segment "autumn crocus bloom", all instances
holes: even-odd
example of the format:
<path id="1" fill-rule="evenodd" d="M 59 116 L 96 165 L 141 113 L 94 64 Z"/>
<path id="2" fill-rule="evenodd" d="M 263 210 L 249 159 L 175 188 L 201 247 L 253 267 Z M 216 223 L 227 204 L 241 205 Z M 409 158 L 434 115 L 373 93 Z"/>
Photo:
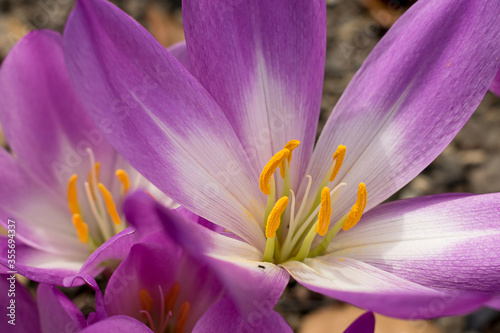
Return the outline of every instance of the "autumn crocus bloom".
<path id="1" fill-rule="evenodd" d="M 0 260 L 10 270 L 15 270 L 33 280 L 61 285 L 65 277 L 70 284 L 73 277 L 79 271 L 95 275 L 102 271 L 105 265 L 97 266 L 105 260 L 124 258 L 134 238 L 123 217 L 122 206 L 124 196 L 130 191 L 148 184 L 128 163 L 124 161 L 105 139 L 102 133 L 87 115 L 75 93 L 65 66 L 62 50 L 62 36 L 52 31 L 37 31 L 29 34 L 17 44 L 7 57 L 0 70 L 0 121 L 12 154 L 0 148 L 0 220 L 3 226 L 14 232 L 17 244 L 15 263 L 11 268 L 7 256 L 7 241 L 1 241 L 3 255 Z M 110 120 L 101 120 L 102 130 L 111 131 Z"/>
<path id="2" fill-rule="evenodd" d="M 420 318 L 448 315 L 473 309 L 500 291 L 498 279 L 498 194 L 478 196 L 450 195 L 420 198 L 377 206 L 418 174 L 445 148 L 479 104 L 500 66 L 498 42 L 500 3 L 496 1 L 418 1 L 386 34 L 359 70 L 331 115 L 313 151 L 320 104 L 325 54 L 325 1 L 306 1 L 183 1 L 183 9 L 189 72 L 135 21 L 104 0 L 80 0 L 70 17 L 64 35 L 64 49 L 69 71 L 77 91 L 95 120 L 111 117 L 118 129 L 108 135 L 110 142 L 143 175 L 182 206 L 232 232 L 236 237 L 225 237 L 208 230 L 170 222 L 175 238 L 186 246 L 197 246 L 205 255 L 243 268 L 282 289 L 288 280 L 288 273 L 310 289 L 386 315 Z M 127 102 L 127 113 L 118 114 L 110 111 L 116 100 Z M 147 82 L 148 89 L 137 92 Z M 438 299 L 439 307 L 430 306 Z"/>

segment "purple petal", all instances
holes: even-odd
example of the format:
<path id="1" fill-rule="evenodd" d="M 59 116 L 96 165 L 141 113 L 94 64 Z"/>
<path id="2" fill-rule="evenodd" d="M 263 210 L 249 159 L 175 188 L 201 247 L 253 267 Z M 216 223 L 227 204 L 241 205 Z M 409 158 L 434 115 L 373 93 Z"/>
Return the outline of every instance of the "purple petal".
<path id="1" fill-rule="evenodd" d="M 317 292 L 342 301 L 350 303 L 358 307 L 385 315 L 409 320 L 434 318 L 444 316 L 463 314 L 474 310 L 482 306 L 490 297 L 486 295 L 455 290 L 449 291 L 438 291 L 401 278 L 391 273 L 354 259 L 331 255 L 308 259 L 303 262 L 292 261 L 282 264 L 297 281 L 312 291 Z"/>
<path id="2" fill-rule="evenodd" d="M 28 290 L 15 279 L 14 275 L 0 275 L 0 287 L 2 291 L 0 295 L 0 304 L 3 314 L 2 319 L 0 322 L 0 332 L 40 332 L 39 314 L 33 297 Z M 12 289 L 12 282 L 14 281 L 15 287 Z"/>
<path id="3" fill-rule="evenodd" d="M 37 289 L 38 309 L 40 315 L 42 331 L 47 333 L 52 332 L 81 331 L 86 325 L 86 320 L 82 313 L 75 304 L 60 291 L 52 285 L 40 284 Z"/>
<path id="4" fill-rule="evenodd" d="M 479 195 L 447 194 L 410 199 L 393 202 L 379 206 L 368 212 L 354 228 L 337 236 L 327 251 L 336 256 L 357 259 L 408 280 L 429 287 L 442 290 L 458 290 L 492 294 L 500 292 L 500 259 L 497 254 L 500 242 L 500 193 Z"/>
<path id="5" fill-rule="evenodd" d="M 257 306 L 257 310 L 252 312 L 245 316 L 241 316 L 239 312 L 230 299 L 223 298 L 206 312 L 203 317 L 199 320 L 194 328 L 193 333 L 229 332 L 293 332 L 291 328 L 281 316 L 273 310 L 273 304 L 263 302 Z"/>
<path id="6" fill-rule="evenodd" d="M 263 168 L 273 154 L 282 149 L 289 140 L 296 139 L 302 142 L 301 147 L 294 152 L 296 169 L 295 177 L 303 175 L 313 147 L 320 108 L 325 61 L 326 39 L 326 6 L 324 0 L 299 1 L 295 0 L 256 1 L 206 1 L 183 1 L 183 13 L 187 47 L 194 74 L 213 96 L 229 118 L 246 150 L 257 159 L 259 167 Z"/>
<path id="7" fill-rule="evenodd" d="M 97 276 L 104 268 L 102 264 L 108 261 L 122 261 L 128 254 L 132 245 L 140 241 L 147 234 L 140 235 L 136 235 L 134 228 L 129 227 L 117 234 L 104 243 L 89 256 L 76 275 L 72 275 L 64 277 L 63 285 L 67 287 L 77 285 L 82 282 L 77 280 L 81 276 L 86 275 Z"/>
<path id="8" fill-rule="evenodd" d="M 491 86 L 490 87 L 490 91 L 491 91 L 497 95 L 500 96 L 500 71 L 499 71 L 496 76 Z"/>
<path id="9" fill-rule="evenodd" d="M 81 331 L 83 333 L 101 333 L 103 332 L 110 333 L 137 332 L 138 333 L 152 333 L 154 332 L 145 325 L 139 321 L 133 318 L 126 316 L 114 316 L 107 319 L 98 322 L 92 325 Z"/>
<path id="10" fill-rule="evenodd" d="M 375 317 L 373 313 L 374 312 L 366 312 L 355 320 L 344 332 L 345 333 L 373 333 L 375 329 Z"/>
<path id="11" fill-rule="evenodd" d="M 415 319 L 460 314 L 473 310 L 487 302 L 500 291 L 500 260 L 497 255 L 500 242 L 500 227 L 497 222 L 500 218 L 500 193 L 480 195 L 448 194 L 403 200 L 382 205 L 365 214 L 354 228 L 335 237 L 327 251 L 327 255 L 309 259 L 303 263 L 291 262 L 283 264 L 296 279 L 311 289 L 373 311 L 395 317 Z"/>
<path id="12" fill-rule="evenodd" d="M 21 243 L 16 243 L 16 259 L 15 270 L 20 274 L 34 281 L 68 287 L 79 285 L 85 283 L 80 276 L 87 275 L 96 276 L 104 270 L 103 262 L 109 261 L 119 261 L 124 259 L 127 255 L 132 245 L 139 241 L 149 233 L 144 233 L 136 236 L 134 228 L 127 228 L 104 243 L 87 258 L 83 257 L 73 257 L 64 253 L 55 253 L 47 252 L 42 249 L 37 249 Z M 8 249 L 8 244 L 5 238 L 0 238 L 0 253 L 7 253 Z M 0 258 L 0 264 L 8 268 L 8 259 L 6 255 Z"/>
<path id="13" fill-rule="evenodd" d="M 140 192 L 130 195 L 125 205 L 128 209 L 142 212 L 136 216 L 142 216 L 144 226 L 162 223 L 171 240 L 178 243 L 181 247 L 195 258 L 205 263 L 215 272 L 219 279 L 226 286 L 229 296 L 244 315 L 256 310 L 257 305 L 267 301 L 274 306 L 280 297 L 288 281 L 289 277 L 286 271 L 273 264 L 261 262 L 263 254 L 253 247 L 246 243 L 220 234 L 206 228 L 192 221 L 184 219 L 177 214 L 159 205 L 149 196 Z"/>
<path id="14" fill-rule="evenodd" d="M 336 205 L 339 217 L 346 213 L 355 200 L 357 183 L 365 182 L 368 192 L 368 208 L 374 207 L 394 193 L 419 173 L 445 148 L 478 106 L 500 65 L 500 49 L 497 44 L 500 33 L 500 2 L 495 0 L 486 1 L 448 0 L 441 1 L 421 0 L 409 9 L 396 23 L 377 45 L 351 82 L 329 119 L 318 142 L 308 172 L 315 179 L 322 179 L 331 163 L 331 156 L 340 143 L 348 147 L 344 164 L 337 178 L 338 182 L 346 182 L 350 189 L 340 196 Z"/>
<path id="15" fill-rule="evenodd" d="M 496 297 L 486 303 L 486 306 L 493 308 L 500 311 L 500 297 Z"/>
<path id="16" fill-rule="evenodd" d="M 0 195 L 0 222 L 7 230 L 9 218 L 15 222 L 16 237 L 24 243 L 49 252 L 60 253 L 62 249 L 68 249 L 66 253 L 71 256 L 79 253 L 84 246 L 78 244 L 75 231 L 71 223 L 59 223 L 63 220 L 71 221 L 71 215 L 67 207 L 67 202 L 62 198 L 61 193 L 54 190 L 33 179 L 29 171 L 23 169 L 15 159 L 4 150 L 0 149 Z"/>
<path id="17" fill-rule="evenodd" d="M 16 260 L 14 269 L 20 274 L 34 281 L 59 285 L 63 285 L 63 281 L 65 277 L 77 274 L 83 260 L 76 260 L 69 257 L 64 257 L 58 254 L 50 253 L 35 249 L 22 243 L 16 241 Z M 2 236 L 0 239 L 1 244 L 0 251 L 4 256 L 0 257 L 0 264 L 7 268 L 9 265 L 7 254 L 9 249 L 6 236 Z"/>
<path id="18" fill-rule="evenodd" d="M 147 289 L 154 298 L 153 318 L 158 318 L 154 315 L 160 316 L 160 304 L 165 301 L 160 294 L 167 295 L 175 282 L 179 283 L 180 289 L 176 304 L 173 311 L 172 321 L 176 320 L 180 305 L 185 301 L 189 302 L 191 306 L 186 331 L 191 331 L 197 321 L 202 315 L 220 296 L 223 290 L 222 286 L 206 264 L 187 256 L 177 245 L 173 244 L 161 234 L 153 235 L 142 243 L 133 246 L 127 259 L 122 262 L 111 278 L 105 292 L 105 303 L 109 316 L 123 314 L 140 319 L 142 309 L 139 294 L 141 289 Z"/>
<path id="19" fill-rule="evenodd" d="M 156 186 L 175 201 L 203 217 L 216 222 L 258 247 L 263 248 L 265 240 L 260 222 L 263 218 L 264 197 L 258 189 L 256 179 L 260 170 L 249 161 L 233 129 L 225 116 L 208 92 L 140 25 L 109 2 L 102 0 L 78 1 L 67 23 L 64 40 L 66 61 L 77 91 L 95 120 L 108 120 L 114 129 L 107 137 L 116 149 L 140 172 Z"/>
<path id="20" fill-rule="evenodd" d="M 74 171 L 82 168 L 87 169 L 89 165 L 84 159 L 88 156 L 85 148 L 91 148 L 99 160 L 109 159 L 111 148 L 86 113 L 75 93 L 65 66 L 62 49 L 62 36 L 51 31 L 33 31 L 18 43 L 9 54 L 4 62 L 0 71 L 0 120 L 6 138 L 21 166 L 30 172 L 36 182 L 46 184 L 60 193 L 64 193 L 69 178 Z"/>
<path id="21" fill-rule="evenodd" d="M 182 41 L 175 44 L 171 46 L 167 49 L 182 65 L 188 72 L 192 73 L 192 66 L 190 62 L 189 57 L 187 50 L 186 42 Z"/>

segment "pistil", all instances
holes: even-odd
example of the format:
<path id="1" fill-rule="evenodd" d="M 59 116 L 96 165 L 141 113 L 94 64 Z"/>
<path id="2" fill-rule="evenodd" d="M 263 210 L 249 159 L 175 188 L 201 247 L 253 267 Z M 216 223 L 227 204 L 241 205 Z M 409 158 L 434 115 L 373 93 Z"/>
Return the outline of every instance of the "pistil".
<path id="1" fill-rule="evenodd" d="M 125 226 L 118 212 L 117 207 L 111 193 L 104 184 L 99 182 L 99 177 L 100 163 L 96 162 L 92 151 L 88 149 L 90 168 L 88 179 L 84 184 L 84 190 L 90 211 L 82 211 L 82 207 L 79 202 L 77 182 L 79 178 L 77 174 L 73 174 L 68 181 L 68 188 L 67 192 L 68 200 L 68 208 L 72 215 L 72 221 L 78 238 L 81 243 L 87 243 L 92 252 L 101 244 L 123 229 Z M 127 173 L 120 169 L 116 171 L 116 176 L 122 187 L 121 195 L 125 195 L 130 189 L 130 179 Z"/>

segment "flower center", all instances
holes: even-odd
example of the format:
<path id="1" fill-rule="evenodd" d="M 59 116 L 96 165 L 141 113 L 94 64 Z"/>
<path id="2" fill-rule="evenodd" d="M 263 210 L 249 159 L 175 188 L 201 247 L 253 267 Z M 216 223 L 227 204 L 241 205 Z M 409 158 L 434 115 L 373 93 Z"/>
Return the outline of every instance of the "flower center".
<path id="1" fill-rule="evenodd" d="M 332 197 L 346 183 L 340 183 L 333 188 L 332 184 L 339 172 L 346 154 L 346 147 L 341 144 L 333 155 L 333 161 L 327 173 L 323 178 L 312 203 L 308 202 L 312 180 L 310 175 L 306 176 L 308 183 L 301 203 L 296 212 L 296 201 L 294 192 L 290 187 L 290 179 L 289 170 L 293 150 L 299 146 L 300 142 L 295 139 L 286 144 L 283 149 L 275 154 L 263 169 L 259 181 L 259 186 L 262 192 L 268 196 L 265 214 L 265 233 L 267 240 L 263 261 L 279 263 L 289 260 L 295 260 L 302 261 L 306 258 L 320 255 L 324 253 L 334 236 L 342 229 L 346 231 L 355 226 L 361 218 L 367 203 L 367 191 L 364 183 L 359 183 L 356 201 L 351 210 L 330 227 L 332 212 Z M 277 189 L 274 174 L 278 168 L 283 179 L 280 198 L 276 200 Z M 288 221 L 284 229 L 282 221 Z M 319 236 L 317 240 L 313 248 L 314 240 Z"/>
<path id="2" fill-rule="evenodd" d="M 112 236 L 125 229 L 126 225 L 125 219 L 120 217 L 112 194 L 104 184 L 100 182 L 100 163 L 95 161 L 92 150 L 88 149 L 91 165 L 87 180 L 83 183 L 84 201 L 79 200 L 78 191 L 78 175 L 73 173 L 68 182 L 68 203 L 69 209 L 72 215 L 72 220 L 77 236 L 81 243 L 88 243 L 91 253 Z M 120 198 L 120 202 L 130 189 L 130 180 L 126 171 L 118 169 L 115 174 L 118 180 L 121 184 Z"/>
<path id="3" fill-rule="evenodd" d="M 160 302 L 159 307 L 155 307 L 155 302 L 148 290 L 142 288 L 139 292 L 139 298 L 141 302 L 141 306 L 142 310 L 140 312 L 142 318 L 146 319 L 148 326 L 156 333 L 163 333 L 167 332 L 184 333 L 190 311 L 190 303 L 186 301 L 182 303 L 178 309 L 176 309 L 176 304 L 180 289 L 180 285 L 177 281 L 170 289 L 166 296 L 164 295 L 162 287 L 158 286 L 159 290 Z M 171 320 L 172 317 L 176 318 L 175 323 Z"/>

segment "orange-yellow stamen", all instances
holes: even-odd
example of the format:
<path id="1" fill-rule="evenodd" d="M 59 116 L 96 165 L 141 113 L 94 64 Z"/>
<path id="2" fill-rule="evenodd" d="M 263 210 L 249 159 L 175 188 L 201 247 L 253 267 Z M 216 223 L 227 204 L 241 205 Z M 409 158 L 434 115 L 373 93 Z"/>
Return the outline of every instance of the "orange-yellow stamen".
<path id="1" fill-rule="evenodd" d="M 164 301 L 166 312 L 173 311 L 177 298 L 179 294 L 180 286 L 178 282 L 176 282 L 171 288 L 166 296 Z"/>
<path id="2" fill-rule="evenodd" d="M 81 243 L 87 243 L 88 239 L 88 228 L 87 224 L 83 221 L 80 215 L 81 214 L 73 214 L 72 221 L 75 228 L 77 232 L 77 235 Z"/>
<path id="3" fill-rule="evenodd" d="M 346 231 L 355 226 L 359 221 L 363 213 L 367 203 L 367 192 L 366 187 L 364 183 L 360 183 L 358 189 L 356 202 L 353 206 L 346 219 L 342 227 L 344 231 Z"/>
<path id="4" fill-rule="evenodd" d="M 330 191 L 328 187 L 323 187 L 321 194 L 321 204 L 320 209 L 318 215 L 318 221 L 317 232 L 320 236 L 324 236 L 328 230 L 329 225 L 332 211 Z"/>
<path id="5" fill-rule="evenodd" d="M 77 189 L 76 184 L 78 176 L 74 173 L 70 178 L 68 184 L 68 203 L 70 211 L 73 214 L 79 214 L 78 200 L 77 195 Z"/>
<path id="6" fill-rule="evenodd" d="M 187 322 L 189 316 L 190 308 L 190 303 L 186 301 L 181 305 L 179 312 L 178 318 L 177 319 L 175 331 L 177 333 L 184 333 Z"/>
<path id="7" fill-rule="evenodd" d="M 120 225 L 121 221 L 111 194 L 107 189 L 102 183 L 98 183 L 98 187 L 101 192 L 103 196 L 108 213 L 110 216 L 112 220 L 115 225 Z"/>
<path id="8" fill-rule="evenodd" d="M 281 164 L 290 154 L 290 150 L 285 148 L 275 154 L 266 165 L 263 170 L 260 176 L 259 183 L 259 187 L 264 194 L 269 195 L 270 193 L 270 186 L 271 178 L 275 171 Z"/>
<path id="9" fill-rule="evenodd" d="M 122 188 L 124 193 L 127 193 L 130 187 L 130 179 L 126 171 L 122 170 L 123 169 L 119 169 L 116 171 L 116 175 L 119 180 L 122 184 Z"/>
<path id="10" fill-rule="evenodd" d="M 334 180 L 338 174 L 342 165 L 346 152 L 346 146 L 342 145 L 339 145 L 336 151 L 333 155 L 333 162 L 335 162 L 335 166 L 334 167 L 330 178 L 330 182 Z"/>
<path id="11" fill-rule="evenodd" d="M 276 232 L 279 227 L 281 219 L 281 216 L 288 204 L 289 199 L 286 196 L 279 199 L 275 204 L 269 215 L 267 220 L 266 229 L 265 233 L 267 238 L 273 238 L 276 236 Z"/>
<path id="12" fill-rule="evenodd" d="M 284 148 L 289 150 L 290 152 L 289 156 L 288 157 L 288 164 L 290 167 L 290 162 L 291 164 L 293 150 L 299 146 L 300 145 L 300 141 L 298 140 L 291 140 L 286 144 Z"/>
<path id="13" fill-rule="evenodd" d="M 154 301 L 150 293 L 145 289 L 141 289 L 139 292 L 139 297 L 141 304 L 142 310 L 149 312 L 150 312 L 151 309 L 153 305 Z"/>

